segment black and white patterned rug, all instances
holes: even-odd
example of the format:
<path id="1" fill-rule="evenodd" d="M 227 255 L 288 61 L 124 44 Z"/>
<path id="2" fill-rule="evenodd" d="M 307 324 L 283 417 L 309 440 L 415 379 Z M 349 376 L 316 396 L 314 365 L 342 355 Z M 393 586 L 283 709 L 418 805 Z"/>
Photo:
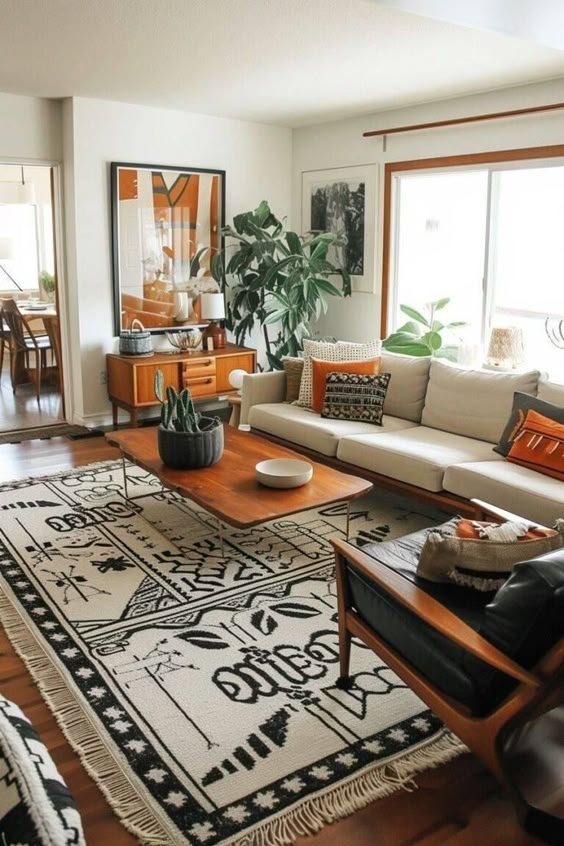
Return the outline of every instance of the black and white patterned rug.
<path id="1" fill-rule="evenodd" d="M 225 530 L 226 559 L 221 559 L 215 518 L 172 492 L 163 492 L 157 480 L 135 466 L 128 469 L 130 496 L 147 495 L 128 502 L 124 498 L 120 463 L 108 462 L 48 478 L 14 482 L 0 488 L 1 619 L 69 739 L 127 827 L 145 844 L 228 844 L 278 846 L 313 831 L 410 782 L 413 774 L 457 755 L 463 748 L 370 649 L 355 644 L 351 660 L 356 685 L 347 693 L 336 688 L 338 665 L 335 587 L 330 539 L 343 533 L 346 511 L 339 505 L 284 518 L 250 530 Z M 375 497 L 353 504 L 352 532 L 381 541 L 433 523 L 429 516 Z"/>

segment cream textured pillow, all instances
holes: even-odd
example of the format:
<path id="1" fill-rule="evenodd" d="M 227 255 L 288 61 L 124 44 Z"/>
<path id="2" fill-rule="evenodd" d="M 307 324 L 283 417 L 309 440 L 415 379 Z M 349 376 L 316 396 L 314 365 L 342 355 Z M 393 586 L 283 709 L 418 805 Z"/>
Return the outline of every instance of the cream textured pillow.
<path id="1" fill-rule="evenodd" d="M 335 362 L 371 359 L 379 356 L 381 352 L 381 340 L 376 340 L 362 344 L 345 342 L 333 343 L 321 341 L 304 340 L 304 365 L 300 387 L 299 397 L 296 404 L 308 408 L 312 408 L 312 358 Z"/>

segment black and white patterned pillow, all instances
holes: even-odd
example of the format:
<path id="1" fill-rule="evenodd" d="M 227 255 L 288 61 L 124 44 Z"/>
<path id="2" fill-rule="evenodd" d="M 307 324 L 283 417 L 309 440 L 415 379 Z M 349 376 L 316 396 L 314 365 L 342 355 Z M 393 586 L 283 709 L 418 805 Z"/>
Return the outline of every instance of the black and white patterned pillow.
<path id="1" fill-rule="evenodd" d="M 391 377 L 390 373 L 371 375 L 337 372 L 329 372 L 326 377 L 326 386 L 325 397 L 321 416 L 325 418 L 359 421 L 382 425 L 383 407 L 389 382 Z"/>
<path id="2" fill-rule="evenodd" d="M 0 843 L 4 846 L 86 846 L 79 813 L 70 794 L 49 753 L 29 721 L 18 707 L 0 695 Z"/>

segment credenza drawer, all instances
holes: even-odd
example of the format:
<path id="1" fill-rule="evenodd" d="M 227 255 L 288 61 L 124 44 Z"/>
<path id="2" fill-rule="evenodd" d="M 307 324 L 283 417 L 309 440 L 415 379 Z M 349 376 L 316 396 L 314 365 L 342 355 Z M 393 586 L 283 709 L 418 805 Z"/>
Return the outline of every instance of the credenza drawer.
<path id="1" fill-rule="evenodd" d="M 199 358 L 191 360 L 185 360 L 182 364 L 182 377 L 183 383 L 187 378 L 200 377 L 208 377 L 213 376 L 215 380 L 216 368 L 216 361 L 215 357 L 210 357 L 208 358 Z"/>
<path id="2" fill-rule="evenodd" d="M 200 397 L 216 394 L 216 381 L 215 374 L 208 374 L 201 376 L 196 376 L 191 372 L 187 375 L 185 371 L 183 378 L 183 387 L 188 388 L 190 391 L 193 397 Z"/>

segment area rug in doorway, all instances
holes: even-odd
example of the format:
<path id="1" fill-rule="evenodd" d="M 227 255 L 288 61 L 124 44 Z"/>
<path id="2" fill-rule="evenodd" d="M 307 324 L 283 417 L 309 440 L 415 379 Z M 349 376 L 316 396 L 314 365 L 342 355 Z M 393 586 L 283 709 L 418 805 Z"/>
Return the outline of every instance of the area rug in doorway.
<path id="1" fill-rule="evenodd" d="M 226 559 L 221 559 L 215 518 L 172 492 L 162 492 L 158 480 L 136 467 L 128 467 L 130 494 L 147 496 L 127 502 L 123 496 L 121 464 L 109 462 L 42 479 L 19 481 L 0 487 L 1 620 L 67 736 L 125 824 L 143 844 L 281 846 L 408 784 L 415 773 L 453 758 L 463 748 L 409 689 L 369 649 L 355 644 L 352 657 L 355 686 L 347 693 L 334 686 L 338 673 L 335 587 L 330 538 L 343 535 L 345 512 L 341 505 L 310 511 L 245 531 L 230 529 L 225 532 Z M 430 525 L 429 517 L 375 498 L 354 503 L 352 521 L 356 533 L 379 541 Z"/>

